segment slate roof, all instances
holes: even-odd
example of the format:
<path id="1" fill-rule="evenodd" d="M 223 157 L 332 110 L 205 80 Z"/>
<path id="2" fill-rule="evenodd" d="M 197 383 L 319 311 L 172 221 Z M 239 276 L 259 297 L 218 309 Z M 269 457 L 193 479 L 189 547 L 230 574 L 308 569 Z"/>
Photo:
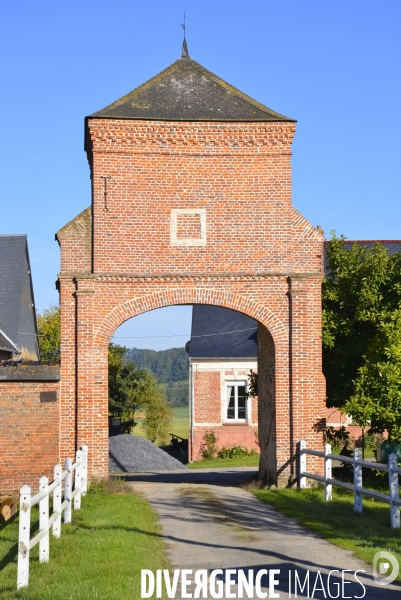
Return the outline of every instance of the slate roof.
<path id="1" fill-rule="evenodd" d="M 30 352 L 38 354 L 36 317 L 27 242 L 27 235 L 0 235 L 0 328 L 18 349 L 26 348 Z"/>
<path id="2" fill-rule="evenodd" d="M 0 350 L 12 353 L 18 353 L 19 351 L 18 349 L 3 331 L 0 328 Z"/>
<path id="3" fill-rule="evenodd" d="M 373 248 L 376 243 L 380 243 L 388 249 L 389 254 L 398 253 L 401 249 L 401 240 L 346 240 L 344 243 L 346 249 L 349 249 L 355 242 L 362 246 L 365 246 L 369 248 Z"/>
<path id="4" fill-rule="evenodd" d="M 188 56 L 185 47 L 181 58 L 176 61 L 160 73 L 126 95 L 108 106 L 92 114 L 89 118 L 165 120 L 178 121 L 214 121 L 253 122 L 280 121 L 293 122 L 294 120 L 280 114 L 251 98 L 206 69 Z"/>
<path id="5" fill-rule="evenodd" d="M 239 312 L 221 307 L 209 305 L 193 305 L 191 339 L 189 345 L 189 357 L 194 358 L 248 358 L 255 359 L 257 355 L 257 321 Z"/>

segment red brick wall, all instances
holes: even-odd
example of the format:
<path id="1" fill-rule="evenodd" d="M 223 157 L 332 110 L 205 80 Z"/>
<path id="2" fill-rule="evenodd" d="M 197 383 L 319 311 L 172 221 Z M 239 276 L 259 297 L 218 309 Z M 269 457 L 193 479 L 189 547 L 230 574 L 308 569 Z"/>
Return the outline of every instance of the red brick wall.
<path id="1" fill-rule="evenodd" d="M 25 484 L 31 485 L 34 493 L 38 491 L 38 479 L 45 474 L 51 482 L 53 478 L 53 468 L 59 461 L 59 402 L 40 402 L 40 392 L 56 391 L 59 397 L 59 382 L 5 381 L 0 381 L 0 409 L 1 425 L 0 448 L 0 494 L 18 489 Z"/>
<path id="2" fill-rule="evenodd" d="M 291 206 L 291 144 L 295 129 L 294 123 L 182 123 L 90 119 L 88 138 L 93 187 L 92 238 L 73 222 L 59 234 L 62 258 L 62 272 L 59 280 L 62 315 L 62 365 L 61 450 L 63 455 L 83 443 L 88 445 L 93 457 L 93 473 L 107 474 L 107 345 L 116 328 L 127 319 L 152 309 L 175 304 L 214 304 L 240 311 L 256 319 L 268 329 L 274 341 L 277 444 L 277 463 L 282 482 L 286 480 L 289 463 L 293 464 L 297 441 L 305 437 L 309 446 L 321 447 L 323 438 L 318 425 L 325 416 L 324 380 L 321 371 L 321 317 L 320 292 L 322 276 L 323 236 Z M 196 245 L 172 244 L 172 211 L 205 210 L 206 240 Z M 177 238 L 194 236 L 190 220 L 177 218 Z M 108 210 L 104 211 L 104 185 L 101 176 L 108 176 Z M 74 435 L 77 403 L 78 438 Z M 93 261 L 88 249 L 93 240 Z M 91 261 L 94 273 L 87 267 Z"/>
<path id="3" fill-rule="evenodd" d="M 195 372 L 193 376 L 194 398 L 194 416 L 195 422 L 202 423 L 221 423 L 221 403 L 220 380 L 220 372 Z"/>
<path id="4" fill-rule="evenodd" d="M 224 446 L 230 448 L 237 445 L 241 445 L 249 450 L 254 449 L 259 453 L 259 448 L 256 436 L 258 428 L 247 424 L 223 424 L 223 425 L 212 427 L 195 427 L 193 437 L 193 448 L 194 450 L 192 460 L 199 460 L 201 457 L 202 445 L 204 441 L 204 436 L 206 432 L 212 430 L 217 438 L 217 445 L 219 449 L 223 448 Z"/>

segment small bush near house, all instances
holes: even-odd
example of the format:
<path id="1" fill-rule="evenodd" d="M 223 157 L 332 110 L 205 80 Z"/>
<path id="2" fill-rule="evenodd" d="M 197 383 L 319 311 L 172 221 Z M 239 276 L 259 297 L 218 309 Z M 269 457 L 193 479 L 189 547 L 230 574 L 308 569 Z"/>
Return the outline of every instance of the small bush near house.
<path id="1" fill-rule="evenodd" d="M 203 441 L 201 447 L 201 453 L 202 459 L 207 460 L 215 458 L 218 451 L 217 440 L 215 434 L 213 430 L 207 430 L 203 437 Z"/>
<path id="2" fill-rule="evenodd" d="M 222 459 L 235 458 L 245 457 L 252 456 L 257 456 L 258 454 L 255 449 L 249 450 L 241 444 L 229 448 L 225 446 L 217 452 L 217 457 Z"/>

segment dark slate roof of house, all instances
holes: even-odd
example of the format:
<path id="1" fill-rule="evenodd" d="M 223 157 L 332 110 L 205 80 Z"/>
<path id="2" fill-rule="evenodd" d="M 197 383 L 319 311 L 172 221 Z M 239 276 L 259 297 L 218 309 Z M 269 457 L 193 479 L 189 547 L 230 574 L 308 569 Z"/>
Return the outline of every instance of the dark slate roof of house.
<path id="1" fill-rule="evenodd" d="M 37 342 L 35 334 L 37 333 L 32 284 L 26 235 L 0 235 L 0 328 L 19 349 L 23 347 L 33 348 Z M 21 333 L 29 333 L 33 335 L 23 337 Z M 26 315 L 26 310 L 29 310 L 29 315 Z M 19 329 L 22 325 L 24 330 Z"/>
<path id="2" fill-rule="evenodd" d="M 189 345 L 189 357 L 194 358 L 257 358 L 257 321 L 239 312 L 222 307 L 209 305 L 193 305 L 191 339 Z"/>
<path id="3" fill-rule="evenodd" d="M 376 243 L 380 243 L 384 245 L 387 249 L 389 254 L 398 253 L 401 249 L 401 240 L 347 240 L 343 243 L 347 249 L 356 243 L 362 246 L 365 246 L 369 248 L 373 248 Z"/>
<path id="4" fill-rule="evenodd" d="M 216 121 L 251 122 L 282 121 L 291 122 L 295 120 L 280 114 L 251 98 L 206 69 L 187 55 L 185 45 L 182 57 L 160 73 L 126 95 L 108 106 L 92 114 L 88 118 L 133 119 L 183 121 Z"/>

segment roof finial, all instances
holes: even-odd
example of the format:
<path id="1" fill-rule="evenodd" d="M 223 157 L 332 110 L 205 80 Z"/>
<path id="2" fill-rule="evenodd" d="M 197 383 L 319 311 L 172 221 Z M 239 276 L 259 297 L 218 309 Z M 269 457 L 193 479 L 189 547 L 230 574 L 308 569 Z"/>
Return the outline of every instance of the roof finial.
<path id="1" fill-rule="evenodd" d="M 182 58 L 189 58 L 188 45 L 187 47 L 186 36 L 186 18 L 185 9 L 184 12 L 184 23 L 181 25 L 184 31 L 184 36 L 182 48 Z"/>

